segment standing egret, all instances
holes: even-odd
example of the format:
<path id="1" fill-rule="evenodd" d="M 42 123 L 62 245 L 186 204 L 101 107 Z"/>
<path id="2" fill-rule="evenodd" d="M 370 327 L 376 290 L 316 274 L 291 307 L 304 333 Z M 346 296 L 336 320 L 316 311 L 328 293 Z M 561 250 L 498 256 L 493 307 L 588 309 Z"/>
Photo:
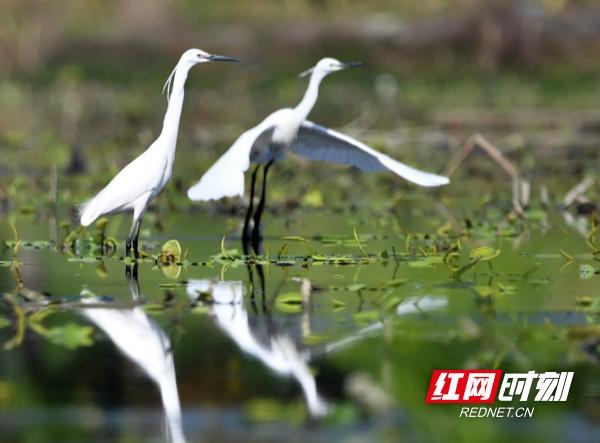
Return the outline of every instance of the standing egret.
<path id="1" fill-rule="evenodd" d="M 418 185 L 430 187 L 448 184 L 449 178 L 414 169 L 391 158 L 348 136 L 316 124 L 306 119 L 316 103 L 320 82 L 330 73 L 353 67 L 364 66 L 361 62 L 344 63 L 332 58 L 323 58 L 312 68 L 299 75 L 303 76 L 311 74 L 309 85 L 302 100 L 295 108 L 286 108 L 273 112 L 257 126 L 243 133 L 230 148 L 186 193 L 191 200 L 202 201 L 234 196 L 244 196 L 244 173 L 252 162 L 257 164 L 251 178 L 250 201 L 245 220 L 242 238 L 245 246 L 252 238 L 253 248 L 258 253 L 260 230 L 260 221 L 265 204 L 266 182 L 268 171 L 273 162 L 281 160 L 288 150 L 303 157 L 313 160 L 352 165 L 366 171 L 377 171 L 388 170 Z M 259 203 L 253 217 L 254 225 L 251 236 L 249 226 L 252 215 L 257 173 L 262 163 L 264 165 L 262 189 Z"/>
<path id="2" fill-rule="evenodd" d="M 129 256 L 132 247 L 136 258 L 139 258 L 138 240 L 142 217 L 149 204 L 161 191 L 171 178 L 180 118 L 184 97 L 184 85 L 189 71 L 194 65 L 207 62 L 222 61 L 226 62 L 239 61 L 235 58 L 210 54 L 198 49 L 189 49 L 184 53 L 168 78 L 163 88 L 163 94 L 166 90 L 168 105 L 161 133 L 148 149 L 122 169 L 97 196 L 80 206 L 81 225 L 88 226 L 102 215 L 128 211 L 133 211 L 133 221 L 126 245 L 126 255 Z"/>

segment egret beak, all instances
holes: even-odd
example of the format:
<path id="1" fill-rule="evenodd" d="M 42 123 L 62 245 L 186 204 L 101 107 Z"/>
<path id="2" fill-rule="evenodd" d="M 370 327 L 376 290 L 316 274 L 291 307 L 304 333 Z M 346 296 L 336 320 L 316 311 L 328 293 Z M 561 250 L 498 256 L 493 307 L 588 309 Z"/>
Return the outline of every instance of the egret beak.
<path id="1" fill-rule="evenodd" d="M 314 71 L 314 67 L 311 68 L 306 70 L 300 73 L 299 76 L 301 78 L 305 77 L 309 75 Z"/>
<path id="2" fill-rule="evenodd" d="M 205 58 L 211 62 L 240 62 L 240 60 L 236 58 L 227 56 L 217 55 L 210 55 Z"/>
<path id="3" fill-rule="evenodd" d="M 352 62 L 343 63 L 342 65 L 342 69 L 361 67 L 363 67 L 367 65 L 363 62 L 359 61 L 354 61 Z"/>

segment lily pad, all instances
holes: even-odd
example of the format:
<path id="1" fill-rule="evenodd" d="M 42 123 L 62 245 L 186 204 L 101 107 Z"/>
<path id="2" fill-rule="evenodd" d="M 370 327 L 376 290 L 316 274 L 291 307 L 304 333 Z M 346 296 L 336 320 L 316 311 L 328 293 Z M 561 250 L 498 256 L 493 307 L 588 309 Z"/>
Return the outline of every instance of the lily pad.
<path id="1" fill-rule="evenodd" d="M 491 260 L 495 258 L 499 255 L 501 251 L 488 246 L 479 247 L 475 248 L 471 251 L 470 257 L 472 260 L 487 261 Z"/>
<path id="2" fill-rule="evenodd" d="M 301 312 L 302 308 L 302 301 L 303 299 L 301 293 L 292 292 L 279 294 L 275 300 L 275 306 L 280 312 L 287 313 L 297 313 Z"/>
<path id="3" fill-rule="evenodd" d="M 438 264 L 443 262 L 443 257 L 439 256 L 427 256 L 417 260 L 408 262 L 408 266 L 412 268 L 428 268 L 433 267 Z"/>
<path id="4" fill-rule="evenodd" d="M 163 263 L 176 263 L 180 262 L 181 258 L 182 250 L 179 242 L 175 239 L 171 239 L 162 246 L 161 253 L 159 260 Z"/>

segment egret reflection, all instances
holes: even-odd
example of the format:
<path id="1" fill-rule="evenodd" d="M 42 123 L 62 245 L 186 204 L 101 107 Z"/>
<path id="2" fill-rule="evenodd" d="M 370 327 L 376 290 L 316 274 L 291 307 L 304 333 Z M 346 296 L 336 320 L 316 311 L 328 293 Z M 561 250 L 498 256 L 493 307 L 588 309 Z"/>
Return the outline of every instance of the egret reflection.
<path id="1" fill-rule="evenodd" d="M 229 336 L 242 351 L 258 359 L 263 364 L 277 374 L 286 377 L 293 377 L 300 385 L 310 414 L 314 417 L 324 416 L 327 412 L 327 405 L 318 392 L 315 378 L 308 365 L 310 358 L 308 354 L 301 351 L 299 346 L 294 339 L 291 331 L 284 329 L 279 329 L 267 310 L 249 312 L 244 304 L 245 285 L 240 281 L 189 280 L 187 287 L 187 293 L 191 300 L 195 301 L 206 297 L 211 303 L 206 303 L 215 322 L 223 332 Z"/>
<path id="2" fill-rule="evenodd" d="M 395 310 L 396 316 L 403 317 L 422 314 L 443 309 L 447 307 L 448 301 L 447 297 L 443 297 L 431 295 L 425 295 L 423 296 L 413 296 L 405 298 L 402 302 L 398 304 Z M 386 324 L 381 321 L 376 321 L 336 341 L 326 344 L 320 349 L 314 349 L 313 355 L 329 354 L 337 352 L 349 347 L 355 343 L 360 341 L 370 336 L 380 333 Z"/>
<path id="3" fill-rule="evenodd" d="M 182 427 L 181 409 L 177 386 L 174 361 L 170 340 L 162 329 L 138 306 L 127 308 L 97 307 L 102 301 L 88 291 L 84 289 L 82 303 L 92 305 L 81 309 L 81 314 L 103 331 L 119 350 L 130 360 L 142 369 L 145 374 L 158 386 L 160 393 L 165 414 L 168 432 L 168 441 L 174 443 L 185 443 L 185 438 Z M 132 272 L 128 265 L 126 269 L 126 275 L 133 300 L 137 301 L 141 299 L 136 264 Z"/>

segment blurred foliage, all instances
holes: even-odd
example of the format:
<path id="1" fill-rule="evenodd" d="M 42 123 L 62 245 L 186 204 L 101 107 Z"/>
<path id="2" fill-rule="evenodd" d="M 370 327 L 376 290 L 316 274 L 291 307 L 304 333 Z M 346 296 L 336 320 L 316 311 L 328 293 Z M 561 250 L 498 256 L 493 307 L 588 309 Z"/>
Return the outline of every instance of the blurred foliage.
<path id="1" fill-rule="evenodd" d="M 182 50 L 192 45 L 242 57 L 240 66 L 204 66 L 190 72 L 173 180 L 146 215 L 141 245 L 150 253 L 140 261 L 147 311 L 172 339 L 183 406 L 225 417 L 228 439 L 281 439 L 350 436 L 355 441 L 514 441 L 517 430 L 524 441 L 550 441 L 563 431 L 592 425 L 597 412 L 598 311 L 597 185 L 587 191 L 584 204 L 557 213 L 563 195 L 587 173 L 598 174 L 600 79 L 595 34 L 583 25 L 562 36 L 564 48 L 544 47 L 532 59 L 516 50 L 511 39 L 485 40 L 482 25 L 488 18 L 504 32 L 514 23 L 514 11 L 529 11 L 556 22 L 579 13 L 593 19 L 599 8 L 594 0 L 485 1 L 399 1 L 317 0 L 196 2 L 191 0 L 145 2 L 134 0 L 41 2 L 9 0 L 0 10 L 0 235 L 0 343 L 9 347 L 0 360 L 0 411 L 73 405 L 90 407 L 97 429 L 75 429 L 73 417 L 31 429 L 27 441 L 81 441 L 102 436 L 106 410 L 159 404 L 142 377 L 125 364 L 105 338 L 78 315 L 81 289 L 92 288 L 107 307 L 131 306 L 120 253 L 130 219 L 117 215 L 86 230 L 78 228 L 75 206 L 94 193 L 157 136 L 167 102 L 159 90 Z M 473 132 L 484 132 L 532 183 L 532 199 L 523 219 L 511 212 L 510 184 L 489 159 L 475 154 L 453 178 L 451 186 L 434 192 L 417 189 L 387 174 L 363 174 L 347 168 L 290 159 L 273 170 L 264 257 L 242 257 L 237 243 L 243 202 L 230 200 L 194 208 L 183 191 L 247 128 L 275 109 L 298 102 L 307 83 L 296 76 L 323 55 L 368 61 L 367 69 L 339 73 L 324 82 L 312 119 L 344 131 L 403 161 L 437 171 Z M 573 396 L 566 405 L 537 409 L 535 420 L 510 426 L 503 422 L 458 420 L 455 409 L 427 407 L 422 401 L 431 369 L 445 367 L 481 367 L 523 371 L 576 368 Z M 304 349 L 317 355 L 312 364 L 318 386 L 333 403 L 330 415 L 321 422 L 311 421 L 296 386 L 248 358 L 213 324 L 210 296 L 190 302 L 184 288 L 194 278 L 238 280 L 257 294 L 246 300 L 252 323 L 293 333 Z M 466 23 L 468 42 L 421 48 L 419 44 L 441 25 Z M 348 384 L 358 374 L 369 392 L 387 392 L 394 406 L 380 409 Z M 400 311 L 407 299 L 431 297 L 449 303 L 441 312 L 427 313 L 414 301 Z M 422 25 L 431 29 L 409 45 L 380 34 L 419 30 Z M 122 441 L 148 441 L 128 417 L 123 427 Z M 262 292 L 250 273 L 262 264 L 268 287 Z M 354 345 L 329 355 L 322 350 L 348 341 Z M 591 35 L 586 45 L 578 45 L 581 32 Z M 307 290 L 314 298 L 307 309 Z"/>

